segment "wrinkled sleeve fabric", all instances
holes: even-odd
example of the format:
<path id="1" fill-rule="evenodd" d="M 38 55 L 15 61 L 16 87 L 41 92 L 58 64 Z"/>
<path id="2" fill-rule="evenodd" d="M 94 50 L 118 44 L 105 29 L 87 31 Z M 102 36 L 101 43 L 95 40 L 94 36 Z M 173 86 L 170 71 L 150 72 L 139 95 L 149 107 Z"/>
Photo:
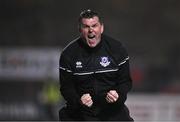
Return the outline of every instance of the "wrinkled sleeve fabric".
<path id="1" fill-rule="evenodd" d="M 77 93 L 75 85 L 73 81 L 73 75 L 71 66 L 70 61 L 67 56 L 66 56 L 62 53 L 60 57 L 59 64 L 59 71 L 60 87 L 60 91 L 62 95 L 67 102 L 67 105 L 74 109 L 77 109 L 80 103 L 79 102 L 80 97 L 79 96 Z"/>

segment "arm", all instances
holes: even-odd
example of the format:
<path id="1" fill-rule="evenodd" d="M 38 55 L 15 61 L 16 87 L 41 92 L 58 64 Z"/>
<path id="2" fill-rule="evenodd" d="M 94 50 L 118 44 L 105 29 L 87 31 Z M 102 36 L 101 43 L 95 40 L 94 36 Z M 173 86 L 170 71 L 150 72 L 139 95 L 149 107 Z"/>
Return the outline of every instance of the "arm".
<path id="1" fill-rule="evenodd" d="M 67 102 L 70 107 L 74 109 L 75 109 L 79 106 L 79 102 L 80 98 L 76 90 L 75 85 L 73 81 L 73 76 L 69 62 L 66 57 L 62 54 L 61 55 L 59 63 L 59 68 L 60 84 L 60 91 L 62 95 Z"/>
<path id="2" fill-rule="evenodd" d="M 127 60 L 125 65 L 124 63 L 124 66 L 122 66 L 119 68 L 118 75 L 120 77 L 118 77 L 116 86 L 109 91 L 108 92 L 106 95 L 106 100 L 109 104 L 110 103 L 125 104 L 124 103 L 126 100 L 127 94 L 129 90 L 130 90 L 132 86 L 132 82 L 129 74 L 129 67 L 128 69 L 129 65 Z"/>
<path id="3" fill-rule="evenodd" d="M 110 90 L 107 94 L 106 96 L 106 100 L 109 104 L 110 103 L 125 104 L 123 103 L 125 102 L 127 97 L 127 93 L 129 92 L 132 87 L 132 81 L 130 76 L 129 65 L 129 57 L 125 48 L 121 45 L 119 49 L 120 49 L 118 53 L 119 56 L 116 56 L 118 67 L 118 69 L 119 69 L 117 74 L 117 78 L 113 79 L 116 81 L 116 85 L 111 89 Z M 116 52 L 115 50 L 114 52 Z"/>
<path id="4" fill-rule="evenodd" d="M 120 65 L 119 67 L 118 76 L 119 74 L 117 85 L 115 88 L 115 89 L 117 92 L 119 96 L 119 98 L 117 100 L 118 104 L 124 104 L 124 101 L 125 103 L 127 97 L 127 93 L 129 92 L 132 87 L 132 81 L 130 75 L 129 66 L 129 62 L 127 59 L 126 62 Z"/>

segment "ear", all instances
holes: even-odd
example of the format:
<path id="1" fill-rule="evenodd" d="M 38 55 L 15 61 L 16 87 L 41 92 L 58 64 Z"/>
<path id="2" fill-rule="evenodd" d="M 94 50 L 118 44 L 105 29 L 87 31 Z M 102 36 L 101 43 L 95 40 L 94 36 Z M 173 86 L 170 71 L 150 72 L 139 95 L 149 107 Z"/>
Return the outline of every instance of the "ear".
<path id="1" fill-rule="evenodd" d="M 81 33 L 81 27 L 79 25 L 78 28 L 79 33 Z"/>
<path id="2" fill-rule="evenodd" d="M 101 35 L 104 31 L 104 24 L 101 24 Z"/>

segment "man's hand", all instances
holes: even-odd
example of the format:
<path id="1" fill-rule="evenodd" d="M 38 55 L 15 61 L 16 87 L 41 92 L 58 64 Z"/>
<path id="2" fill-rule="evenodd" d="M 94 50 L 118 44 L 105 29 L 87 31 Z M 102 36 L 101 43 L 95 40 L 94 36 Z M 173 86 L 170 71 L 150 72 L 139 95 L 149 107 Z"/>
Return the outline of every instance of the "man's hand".
<path id="1" fill-rule="evenodd" d="M 92 99 L 89 93 L 85 94 L 83 94 L 81 98 L 81 103 L 86 106 L 89 107 L 91 107 L 93 103 Z"/>
<path id="2" fill-rule="evenodd" d="M 116 102 L 119 97 L 118 92 L 117 94 L 116 90 L 111 90 L 107 93 L 106 97 L 106 101 L 109 103 L 112 103 Z"/>

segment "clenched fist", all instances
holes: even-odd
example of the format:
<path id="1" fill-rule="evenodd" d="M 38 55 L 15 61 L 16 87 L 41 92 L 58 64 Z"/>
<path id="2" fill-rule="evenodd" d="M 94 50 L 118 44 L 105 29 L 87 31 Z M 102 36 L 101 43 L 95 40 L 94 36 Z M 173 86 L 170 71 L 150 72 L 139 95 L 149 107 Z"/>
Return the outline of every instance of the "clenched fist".
<path id="1" fill-rule="evenodd" d="M 106 101 L 109 103 L 112 103 L 116 102 L 119 97 L 118 92 L 117 94 L 116 90 L 111 90 L 107 93 L 106 97 Z"/>
<path id="2" fill-rule="evenodd" d="M 93 103 L 92 99 L 89 93 L 85 94 L 83 94 L 81 98 L 81 103 L 86 106 L 89 107 L 90 107 L 94 104 Z"/>

